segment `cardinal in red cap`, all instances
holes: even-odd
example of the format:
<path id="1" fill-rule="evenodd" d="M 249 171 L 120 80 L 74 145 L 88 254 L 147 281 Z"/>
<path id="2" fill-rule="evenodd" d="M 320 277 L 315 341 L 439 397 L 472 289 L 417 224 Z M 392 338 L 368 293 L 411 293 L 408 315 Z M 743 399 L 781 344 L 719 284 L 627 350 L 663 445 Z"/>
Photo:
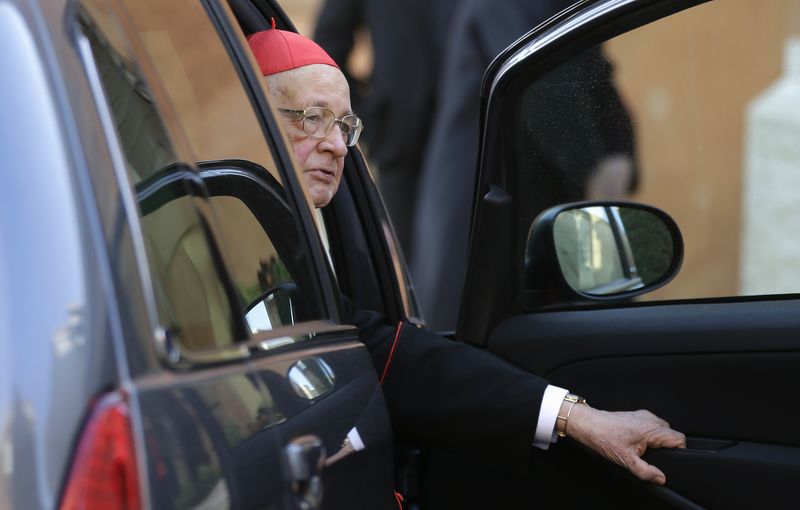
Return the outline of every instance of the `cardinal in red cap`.
<path id="1" fill-rule="evenodd" d="M 247 39 L 261 71 L 266 78 L 273 100 L 285 121 L 286 130 L 296 159 L 301 168 L 308 191 L 315 206 L 322 207 L 328 204 L 338 189 L 348 148 L 356 143 L 363 127 L 360 118 L 351 111 L 349 86 L 343 74 L 330 56 L 316 43 L 296 33 L 273 28 L 252 34 Z"/>
<path id="2" fill-rule="evenodd" d="M 507 381 L 496 386 L 499 398 L 491 421 L 505 428 L 505 434 L 485 431 L 485 419 L 481 430 L 466 428 L 462 435 L 487 434 L 479 444 L 507 444 L 502 450 L 535 446 L 546 449 L 556 436 L 569 433 L 570 437 L 626 468 L 640 478 L 664 485 L 665 475 L 639 457 L 649 447 L 685 447 L 685 436 L 671 429 L 665 421 L 646 411 L 610 413 L 589 407 L 585 400 L 527 374 L 520 373 L 477 351 L 469 353 L 460 346 L 417 328 L 404 328 L 402 321 L 392 334 L 391 329 L 370 325 L 371 332 L 360 332 L 372 355 L 387 347 L 388 358 L 382 368 L 378 367 L 387 401 L 395 399 L 395 406 L 406 413 L 401 419 L 437 424 L 433 429 L 469 413 L 481 418 L 496 399 L 467 399 L 475 404 L 456 405 L 453 411 L 441 413 L 435 399 L 448 399 L 448 389 L 464 392 L 470 384 L 483 391 L 486 380 Z M 348 146 L 355 145 L 361 130 L 361 120 L 350 110 L 349 87 L 343 74 L 329 56 L 315 43 L 294 33 L 277 30 L 268 30 L 247 37 L 278 109 L 286 122 L 288 135 L 312 199 L 318 208 L 327 205 L 337 191 Z M 364 446 L 360 433 L 355 427 L 348 433 L 346 446 L 326 460 L 329 464 Z M 435 367 L 448 367 L 442 379 L 420 377 L 409 368 L 403 373 L 397 366 L 415 367 L 422 360 Z M 357 324 L 370 314 L 358 312 L 351 314 L 346 323 Z M 439 387 L 430 400 L 416 398 L 428 387 Z M 412 399 L 421 402 L 418 409 L 403 409 Z M 531 411 L 539 406 L 539 422 Z M 437 436 L 437 430 L 431 430 L 430 437 Z M 523 449 L 520 458 L 528 456 Z M 509 452 L 513 459 L 518 454 Z"/>

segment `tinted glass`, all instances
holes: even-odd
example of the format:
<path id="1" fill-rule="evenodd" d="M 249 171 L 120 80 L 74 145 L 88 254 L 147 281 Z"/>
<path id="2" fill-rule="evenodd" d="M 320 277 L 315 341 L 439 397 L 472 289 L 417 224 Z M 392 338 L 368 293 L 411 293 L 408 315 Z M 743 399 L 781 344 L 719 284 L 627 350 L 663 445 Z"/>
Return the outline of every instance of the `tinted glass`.
<path id="1" fill-rule="evenodd" d="M 129 177 L 136 187 L 140 201 L 153 197 L 142 204 L 142 230 L 162 325 L 187 348 L 206 349 L 228 345 L 235 340 L 239 318 L 223 282 L 219 254 L 209 242 L 204 224 L 194 205 L 193 192 L 180 169 L 174 149 L 149 90 L 132 58 L 133 52 L 113 19 L 104 15 L 102 8 L 87 1 L 83 21 L 84 32 L 91 45 L 93 55 L 113 118 Z"/>
<path id="2" fill-rule="evenodd" d="M 125 2 L 133 24 L 144 44 L 144 50 L 168 98 L 171 113 L 187 140 L 193 164 L 201 169 L 197 173 L 211 199 L 203 205 L 208 207 L 210 232 L 217 243 L 232 283 L 232 291 L 244 317 L 249 309 L 273 295 L 283 295 L 285 289 L 292 288 L 290 299 L 298 314 L 276 313 L 268 324 L 250 328 L 253 332 L 274 329 L 301 321 L 323 318 L 309 254 L 299 234 L 299 223 L 287 200 L 283 181 L 248 95 L 226 49 L 201 4 L 190 0 L 158 1 L 152 0 Z M 265 219 L 271 212 L 279 216 L 281 222 Z"/>
<path id="3" fill-rule="evenodd" d="M 281 328 L 303 320 L 322 319 L 310 259 L 298 233 L 298 222 L 285 198 L 282 181 L 248 97 L 224 47 L 201 5 L 185 2 L 131 2 L 128 10 L 145 46 L 134 50 L 100 4 L 87 1 L 84 23 L 118 133 L 119 141 L 140 205 L 143 232 L 162 324 L 186 347 L 198 350 L 217 349 L 248 338 L 252 332 Z M 277 287 L 283 306 L 268 324 L 248 331 L 245 316 L 248 309 Z M 279 208 L 281 221 L 264 221 L 264 209 Z M 141 65 L 159 74 L 157 83 L 141 70 Z M 292 289 L 290 298 L 279 293 Z"/>
<path id="4" fill-rule="evenodd" d="M 800 293 L 800 245 L 795 234 L 800 229 L 799 198 L 800 134 L 800 0 L 782 0 L 763 4 L 717 0 L 690 9 L 612 39 L 561 64 L 529 87 L 523 98 L 515 124 L 517 156 L 525 171 L 520 185 L 530 209 L 524 212 L 528 221 L 549 205 L 584 199 L 629 199 L 657 206 L 675 218 L 685 239 L 685 260 L 676 280 L 644 299 L 672 299 L 793 293 Z"/>

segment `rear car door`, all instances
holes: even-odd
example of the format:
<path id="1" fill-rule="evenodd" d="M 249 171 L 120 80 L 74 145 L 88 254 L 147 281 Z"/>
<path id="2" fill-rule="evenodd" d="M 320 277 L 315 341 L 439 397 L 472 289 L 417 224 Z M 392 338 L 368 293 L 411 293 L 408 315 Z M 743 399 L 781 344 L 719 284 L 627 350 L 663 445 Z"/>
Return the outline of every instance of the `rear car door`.
<path id="1" fill-rule="evenodd" d="M 94 86 L 95 101 L 106 126 L 122 189 L 133 205 L 129 212 L 151 334 L 129 336 L 127 350 L 130 379 L 124 386 L 133 403 L 145 498 L 153 507 L 330 508 L 366 505 L 377 509 L 395 505 L 392 487 L 391 430 L 372 362 L 354 327 L 338 324 L 338 293 L 315 228 L 310 206 L 243 49 L 246 45 L 225 5 L 218 3 L 84 1 L 76 18 L 77 45 Z M 365 450 L 330 462 L 352 430 L 359 430 Z M 121 302 L 129 306 L 125 284 L 131 275 L 119 274 Z"/>
<path id="2" fill-rule="evenodd" d="M 470 249 L 470 262 L 456 338 L 482 347 L 589 400 L 591 405 L 608 410 L 649 409 L 689 437 L 687 450 L 647 452 L 646 459 L 666 472 L 667 487 L 648 485 L 562 439 L 546 454 L 534 453 L 535 469 L 529 473 L 498 473 L 497 469 L 444 460 L 439 479 L 454 491 L 464 490 L 466 508 L 483 497 L 517 506 L 551 501 L 559 507 L 792 508 L 799 502 L 792 483 L 800 477 L 800 414 L 786 401 L 800 386 L 796 372 L 800 356 L 799 244 L 796 239 L 798 140 L 797 50 L 798 2 L 745 4 L 730 1 L 604 0 L 581 2 L 532 31 L 505 52 L 489 68 L 483 86 L 480 172 Z M 548 300 L 525 300 L 538 285 L 525 279 L 528 236 L 536 215 L 553 204 L 592 196 L 587 192 L 604 156 L 615 154 L 608 137 L 628 137 L 626 156 L 633 161 L 638 186 L 630 198 L 658 206 L 676 218 L 686 245 L 683 270 L 673 282 L 650 296 L 624 299 L 556 291 Z M 620 133 L 620 110 L 631 117 L 632 132 Z M 597 100 L 600 89 L 612 87 L 615 100 Z M 558 265 L 544 269 L 560 274 Z"/>

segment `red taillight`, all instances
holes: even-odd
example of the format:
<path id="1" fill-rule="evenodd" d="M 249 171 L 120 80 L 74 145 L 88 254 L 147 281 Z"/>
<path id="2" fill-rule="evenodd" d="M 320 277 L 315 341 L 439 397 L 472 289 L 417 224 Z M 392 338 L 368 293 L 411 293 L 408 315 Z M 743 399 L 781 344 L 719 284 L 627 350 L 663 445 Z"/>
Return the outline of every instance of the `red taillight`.
<path id="1" fill-rule="evenodd" d="M 102 398 L 94 408 L 81 437 L 68 481 L 60 507 L 61 510 L 81 510 L 106 509 L 134 510 L 140 508 L 139 484 L 133 440 L 127 403 L 120 394 L 115 393 Z"/>

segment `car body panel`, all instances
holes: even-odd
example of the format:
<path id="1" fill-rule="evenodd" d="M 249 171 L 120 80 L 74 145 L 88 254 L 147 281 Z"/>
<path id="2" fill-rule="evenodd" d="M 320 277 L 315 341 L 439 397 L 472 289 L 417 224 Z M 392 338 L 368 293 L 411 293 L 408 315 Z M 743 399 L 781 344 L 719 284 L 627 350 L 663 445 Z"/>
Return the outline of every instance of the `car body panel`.
<path id="1" fill-rule="evenodd" d="M 256 335 L 239 349 L 240 357 L 183 352 L 181 363 L 170 357 L 169 334 L 159 324 L 142 236 L 139 199 L 126 174 L 112 115 L 105 104 L 105 91 L 91 49 L 78 24 L 79 2 L 4 2 L 0 3 L 0 20 L 5 38 L 4 68 L 17 77 L 3 85 L 1 128 L 3 135 L 2 156 L 10 171 L 3 173 L 0 276 L 0 366 L 0 508 L 50 508 L 57 505 L 67 482 L 77 443 L 94 402 L 108 392 L 120 392 L 129 402 L 143 499 L 151 507 L 186 507 L 195 504 L 296 508 L 285 448 L 298 437 L 319 436 L 330 456 L 338 451 L 349 430 L 358 424 L 370 450 L 343 458 L 323 472 L 327 506 L 394 507 L 391 426 L 371 359 L 353 327 L 337 324 L 338 296 L 299 177 L 248 60 L 231 53 L 232 64 L 251 73 L 243 78 L 285 181 L 289 183 L 282 206 L 291 221 L 303 225 L 292 237 L 311 254 L 314 294 L 330 317 Z M 190 202 L 212 222 L 216 221 L 213 203 L 220 168 L 203 173 L 195 167 L 190 179 L 197 195 Z M 210 1 L 204 11 L 222 34 L 232 29 L 225 5 Z M 178 138 L 178 153 L 186 155 L 178 125 L 166 114 L 169 134 Z M 159 105 L 168 101 L 155 85 L 154 96 Z M 276 192 L 263 185 L 262 198 Z M 148 81 L 153 69 L 145 66 Z"/>
<path id="2" fill-rule="evenodd" d="M 6 2 L 0 5 L 4 37 L 4 67 L 17 78 L 6 83 L 2 109 L 3 159 L 7 170 L 3 172 L 2 229 L 2 332 L 0 361 L 3 374 L 0 421 L 3 466 L 0 487 L 24 508 L 50 507 L 57 499 L 84 411 L 74 403 L 87 401 L 111 380 L 117 378 L 119 367 L 113 346 L 119 339 L 113 324 L 113 302 L 108 297 L 102 258 L 94 250 L 90 213 L 82 204 L 83 181 L 74 174 L 74 148 L 68 136 L 62 106 L 57 100 L 61 87 L 47 56 L 51 51 L 49 34 L 41 33 L 42 14 L 35 9 Z"/>

